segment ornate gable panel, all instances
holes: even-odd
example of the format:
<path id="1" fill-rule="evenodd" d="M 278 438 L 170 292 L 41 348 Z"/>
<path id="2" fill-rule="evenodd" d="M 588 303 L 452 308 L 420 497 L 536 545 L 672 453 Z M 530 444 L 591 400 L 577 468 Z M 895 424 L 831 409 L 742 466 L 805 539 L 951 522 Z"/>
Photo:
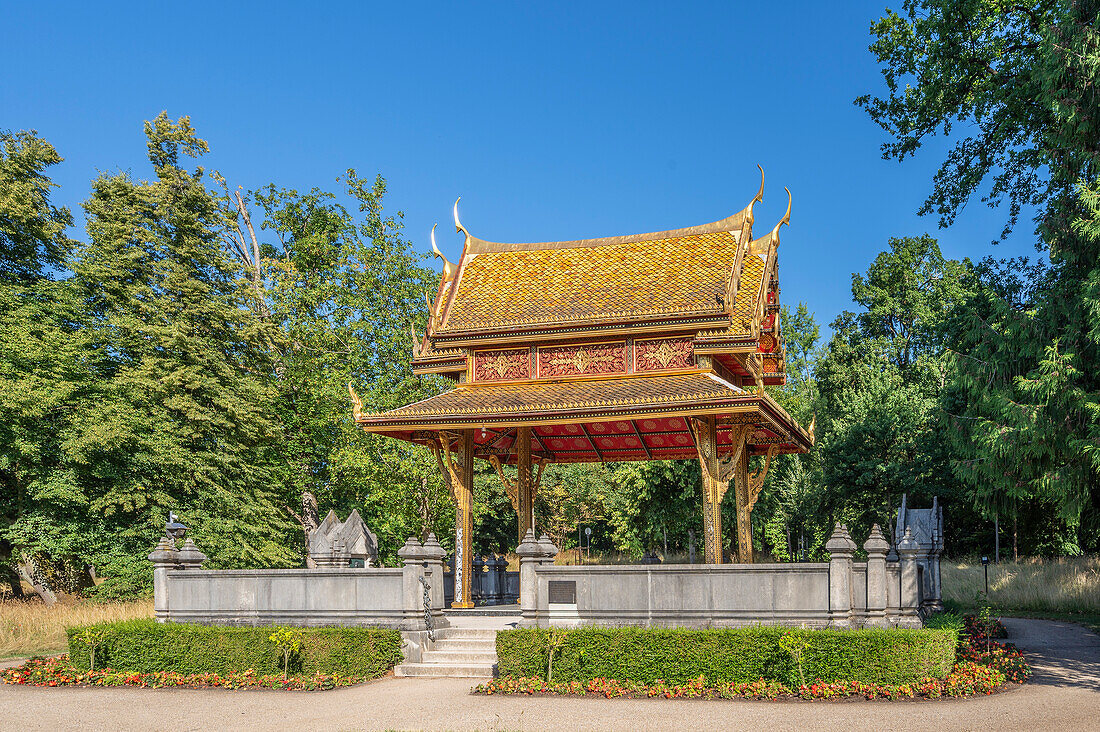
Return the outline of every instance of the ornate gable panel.
<path id="1" fill-rule="evenodd" d="M 585 375 L 627 373 L 626 345 L 625 341 L 611 343 L 553 346 L 539 346 L 537 351 L 538 367 L 539 378 Z"/>
<path id="2" fill-rule="evenodd" d="M 693 343 L 691 338 L 683 337 L 679 338 L 645 339 L 635 339 L 634 346 L 635 371 L 653 371 L 690 368 L 695 366 L 693 351 Z"/>
<path id="3" fill-rule="evenodd" d="M 531 352 L 527 347 L 518 349 L 507 349 L 476 351 L 473 356 L 474 374 L 474 381 L 500 381 L 521 380 L 531 378 Z"/>

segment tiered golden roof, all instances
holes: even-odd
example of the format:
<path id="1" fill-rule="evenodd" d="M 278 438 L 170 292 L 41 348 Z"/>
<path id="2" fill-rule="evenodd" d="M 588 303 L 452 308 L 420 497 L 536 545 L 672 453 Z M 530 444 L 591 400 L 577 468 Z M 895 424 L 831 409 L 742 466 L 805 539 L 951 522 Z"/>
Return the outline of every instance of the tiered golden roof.
<path id="1" fill-rule="evenodd" d="M 580 431 L 629 414 L 630 431 L 622 440 L 641 439 L 647 458 L 673 447 L 659 445 L 663 428 L 644 425 L 675 415 L 714 414 L 725 420 L 756 419 L 752 445 L 781 444 L 784 451 L 802 451 L 809 445 L 806 433 L 763 392 L 764 386 L 784 383 L 782 335 L 778 323 L 777 253 L 779 227 L 789 221 L 790 210 L 766 237 L 753 239 L 753 206 L 764 196 L 762 188 L 745 209 L 710 224 L 652 233 L 572 241 L 523 244 L 490 242 L 470 235 L 455 213 L 456 229 L 466 235 L 464 249 L 457 263 L 446 261 L 424 336 L 413 347 L 413 372 L 448 374 L 460 383 L 452 391 L 378 415 L 362 415 L 358 421 L 367 430 L 415 440 L 420 432 L 459 426 L 501 429 L 511 426 L 565 424 Z M 566 450 L 574 461 L 607 457 L 594 442 L 590 453 Z M 659 340 L 672 367 L 655 365 L 650 351 Z M 607 453 L 631 459 L 626 441 Z M 509 368 L 486 368 L 493 359 L 506 360 Z M 556 360 L 541 356 L 548 350 L 565 354 Z"/>

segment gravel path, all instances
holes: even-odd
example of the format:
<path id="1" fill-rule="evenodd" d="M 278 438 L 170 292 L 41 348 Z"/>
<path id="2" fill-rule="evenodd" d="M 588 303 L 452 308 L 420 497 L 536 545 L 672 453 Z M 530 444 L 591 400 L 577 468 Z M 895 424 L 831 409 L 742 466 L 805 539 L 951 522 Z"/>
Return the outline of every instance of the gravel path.
<path id="1" fill-rule="evenodd" d="M 1049 621 L 1005 619 L 1011 640 L 1024 649 L 1037 671 L 1029 685 L 989 697 L 929 702 L 782 702 L 662 700 L 612 700 L 589 698 L 538 698 L 470 695 L 470 679 L 383 679 L 357 687 L 322 693 L 296 693 L 261 691 L 108 689 L 70 688 L 47 689 L 0 685 L 0 728 L 24 730 L 367 730 L 389 729 L 502 730 L 626 730 L 674 729 L 879 730 L 1077 730 L 1100 729 L 1100 637 L 1075 624 Z"/>

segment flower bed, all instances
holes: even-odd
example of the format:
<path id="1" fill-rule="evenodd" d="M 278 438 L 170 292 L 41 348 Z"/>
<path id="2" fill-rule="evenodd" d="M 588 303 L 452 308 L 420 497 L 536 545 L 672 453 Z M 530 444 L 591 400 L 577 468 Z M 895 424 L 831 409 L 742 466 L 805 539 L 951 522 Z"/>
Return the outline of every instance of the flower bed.
<path id="1" fill-rule="evenodd" d="M 568 695 L 582 696 L 593 695 L 609 698 L 681 698 L 770 700 L 799 698 L 809 700 L 861 697 L 868 699 L 931 699 L 992 694 L 1008 683 L 1024 683 L 1031 674 L 1030 668 L 1015 645 L 987 640 L 974 623 L 968 623 L 960 636 L 956 664 L 944 678 L 926 677 L 912 683 L 898 684 L 871 684 L 858 681 L 814 682 L 791 687 L 779 682 L 762 679 L 751 682 L 711 682 L 704 675 L 683 683 L 656 681 L 652 683 L 626 682 L 604 678 L 596 678 L 584 681 L 549 682 L 542 679 L 505 676 L 477 686 L 473 692 L 487 694 Z"/>
<path id="2" fill-rule="evenodd" d="M 1005 675 L 990 667 L 962 661 L 943 679 L 928 677 L 916 683 L 897 685 L 877 685 L 853 681 L 829 683 L 815 682 L 792 689 L 776 681 L 710 683 L 703 676 L 682 684 L 669 684 L 659 681 L 652 684 L 632 683 L 600 678 L 584 682 L 548 682 L 541 679 L 502 677 L 476 687 L 474 692 L 487 694 L 594 695 L 610 698 L 682 698 L 775 700 L 781 698 L 799 698 L 808 700 L 833 699 L 861 696 L 870 699 L 900 699 L 958 697 L 992 693 L 1005 682 Z"/>
<path id="3" fill-rule="evenodd" d="M 325 690 L 364 682 L 368 677 L 333 674 L 291 675 L 284 679 L 281 674 L 258 674 L 252 669 L 241 672 L 184 674 L 173 672 L 158 672 L 146 673 L 98 669 L 91 671 L 78 669 L 71 665 L 67 654 L 56 658 L 33 658 L 22 666 L 0 671 L 0 678 L 6 683 L 49 687 L 62 686 L 133 686 L 147 688 L 207 688 L 303 690 L 308 691 Z"/>

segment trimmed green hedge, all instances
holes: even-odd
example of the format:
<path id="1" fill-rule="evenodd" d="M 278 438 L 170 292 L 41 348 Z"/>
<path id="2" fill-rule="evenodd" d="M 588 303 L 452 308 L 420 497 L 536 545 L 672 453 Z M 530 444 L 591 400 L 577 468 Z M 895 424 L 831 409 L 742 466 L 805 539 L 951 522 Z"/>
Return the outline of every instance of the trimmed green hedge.
<path id="1" fill-rule="evenodd" d="M 761 679 L 777 681 L 796 688 L 798 684 L 798 667 L 790 652 L 781 647 L 780 638 L 787 633 L 806 644 L 801 663 L 806 680 L 838 681 L 849 680 L 879 684 L 905 684 L 928 676 L 943 678 L 954 666 L 957 634 L 951 629 L 900 629 L 812 630 L 758 626 L 745 628 L 700 630 L 627 628 L 517 629 L 498 632 L 496 639 L 499 675 L 546 678 L 549 634 L 555 633 L 560 644 L 553 653 L 553 681 L 585 681 L 600 677 L 640 683 L 666 682 L 678 684 L 703 675 L 711 682 L 751 682 Z"/>
<path id="2" fill-rule="evenodd" d="M 95 667 L 146 673 L 172 671 L 187 674 L 241 672 L 251 668 L 259 674 L 281 673 L 282 654 L 270 639 L 273 627 L 229 627 L 157 622 L 151 618 L 71 628 L 67 629 L 70 660 L 79 669 L 89 669 L 89 646 L 80 639 L 88 629 L 103 639 L 95 649 Z M 394 629 L 318 627 L 300 629 L 302 634 L 301 650 L 291 661 L 290 670 L 295 673 L 319 673 L 375 677 L 383 674 L 402 660 L 400 632 Z"/>

